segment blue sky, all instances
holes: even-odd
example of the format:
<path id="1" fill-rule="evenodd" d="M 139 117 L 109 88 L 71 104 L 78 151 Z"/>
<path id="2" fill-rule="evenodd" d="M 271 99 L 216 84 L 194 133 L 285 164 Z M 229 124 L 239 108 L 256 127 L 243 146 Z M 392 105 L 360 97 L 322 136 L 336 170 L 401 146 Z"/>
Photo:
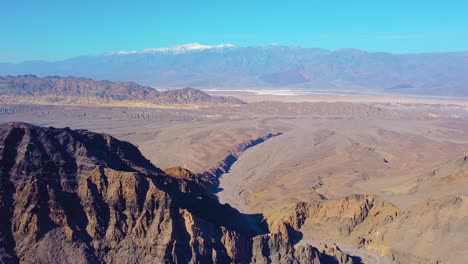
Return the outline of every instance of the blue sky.
<path id="1" fill-rule="evenodd" d="M 468 1 L 433 0 L 421 1 L 398 0 L 388 1 L 312 1 L 256 1 L 252 0 L 184 1 L 176 0 L 130 1 L 82 0 L 78 1 L 26 0 L 2 0 L 0 4 L 0 62 L 15 62 L 27 60 L 57 60 L 82 55 L 103 53 L 109 51 L 130 50 L 169 46 L 194 42 L 210 45 L 225 43 L 230 43 L 241 46 L 263 45 L 273 43 L 330 49 L 349 48 L 400 53 L 443 51 L 468 51 Z"/>

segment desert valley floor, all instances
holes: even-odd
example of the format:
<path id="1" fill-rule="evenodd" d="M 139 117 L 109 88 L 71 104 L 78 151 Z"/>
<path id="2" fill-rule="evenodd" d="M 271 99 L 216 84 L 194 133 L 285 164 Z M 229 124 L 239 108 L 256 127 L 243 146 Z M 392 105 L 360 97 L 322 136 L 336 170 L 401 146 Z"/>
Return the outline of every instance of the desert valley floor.
<path id="1" fill-rule="evenodd" d="M 180 166 L 200 175 L 210 174 L 219 177 L 218 195 L 220 203 L 227 203 L 244 213 L 260 213 L 267 219 L 270 229 L 281 231 L 285 222 L 298 232 L 297 243 L 326 244 L 337 244 L 348 253 L 361 256 L 364 263 L 459 263 L 468 258 L 468 106 L 464 101 L 451 99 L 344 95 L 272 96 L 230 92 L 249 103 L 245 105 L 191 108 L 148 108 L 115 106 L 77 106 L 0 104 L 0 122 L 21 121 L 43 126 L 64 127 L 108 133 L 117 138 L 135 144 L 146 158 L 161 169 Z M 216 91 L 216 95 L 229 93 Z"/>

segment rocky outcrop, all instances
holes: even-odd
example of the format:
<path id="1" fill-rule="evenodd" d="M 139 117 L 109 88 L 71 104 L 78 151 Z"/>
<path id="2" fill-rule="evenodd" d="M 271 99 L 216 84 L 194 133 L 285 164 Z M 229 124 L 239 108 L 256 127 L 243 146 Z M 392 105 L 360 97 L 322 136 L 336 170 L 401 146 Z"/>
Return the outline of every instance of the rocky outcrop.
<path id="1" fill-rule="evenodd" d="M 380 225 L 393 221 L 399 214 L 401 210 L 389 203 L 378 200 L 375 196 L 369 195 L 354 195 L 337 199 L 327 199 L 321 195 L 317 200 L 309 202 L 293 202 L 282 206 L 280 211 L 276 209 L 265 210 L 265 215 L 268 221 L 271 232 L 277 232 L 283 235 L 284 239 L 293 236 L 294 232 L 299 230 L 305 225 L 317 232 L 325 234 L 329 237 L 335 238 L 348 237 L 356 231 L 365 233 L 372 229 L 373 226 Z"/>
<path id="2" fill-rule="evenodd" d="M 348 256 L 337 249 L 333 254 L 308 246 L 297 249 L 277 235 L 270 236 L 262 215 L 245 215 L 227 205 L 222 205 L 196 181 L 170 176 L 153 165 L 130 143 L 120 141 L 106 134 L 98 134 L 83 130 L 44 128 L 22 123 L 8 123 L 0 126 L 0 216 L 0 262 L 5 263 L 233 263 L 272 263 L 286 261 L 290 263 L 351 263 Z"/>
<path id="3" fill-rule="evenodd" d="M 301 245 L 296 248 L 282 239 L 281 234 L 274 234 L 272 235 L 263 235 L 254 237 L 253 242 L 253 250 L 252 263 L 260 263 L 264 264 L 271 263 L 353 263 L 353 259 L 335 246 L 321 250 L 318 249 L 309 245 Z"/>
<path id="4" fill-rule="evenodd" d="M 465 233 L 468 211 L 468 199 L 464 196 L 446 196 L 439 198 L 426 199 L 403 210 L 389 202 L 372 195 L 351 195 L 346 197 L 331 199 L 322 197 L 310 202 L 297 201 L 279 205 L 275 208 L 265 210 L 264 215 L 268 222 L 270 231 L 281 236 L 282 240 L 294 242 L 295 237 L 302 232 L 313 235 L 312 239 L 319 241 L 337 241 L 359 248 L 364 248 L 375 252 L 392 263 L 457 263 L 467 256 L 464 250 L 467 239 Z M 446 254 L 452 250 L 460 251 L 459 255 Z M 439 243 L 441 241 L 450 241 L 450 238 L 456 242 Z M 463 157 L 458 163 L 462 164 Z"/>
<path id="5" fill-rule="evenodd" d="M 438 166 L 430 171 L 423 174 L 416 178 L 416 179 L 404 184 L 411 187 L 407 189 L 409 193 L 424 192 L 431 191 L 431 189 L 446 188 L 451 188 L 456 190 L 459 185 L 465 184 L 468 178 L 468 153 L 455 160 L 450 161 Z"/>
<path id="6" fill-rule="evenodd" d="M 193 173 L 189 170 L 179 166 L 177 166 L 175 167 L 167 168 L 163 171 L 167 174 L 173 177 L 183 179 L 192 181 L 199 182 L 198 179 L 197 175 Z"/>
<path id="7" fill-rule="evenodd" d="M 233 104 L 235 105 L 244 104 L 243 101 L 234 97 L 225 97 L 211 96 L 199 90 L 191 88 L 187 88 L 175 90 L 158 91 L 150 87 L 140 85 L 130 82 L 121 82 L 97 81 L 85 78 L 50 76 L 49 77 L 39 78 L 33 75 L 25 75 L 21 76 L 10 76 L 0 77 L 0 96 L 13 96 L 21 98 L 24 97 L 33 97 L 52 104 L 60 102 L 66 103 L 70 103 L 74 100 L 77 102 L 83 102 L 83 100 L 96 99 L 100 101 L 116 101 L 141 102 L 153 104 L 214 104 Z"/>

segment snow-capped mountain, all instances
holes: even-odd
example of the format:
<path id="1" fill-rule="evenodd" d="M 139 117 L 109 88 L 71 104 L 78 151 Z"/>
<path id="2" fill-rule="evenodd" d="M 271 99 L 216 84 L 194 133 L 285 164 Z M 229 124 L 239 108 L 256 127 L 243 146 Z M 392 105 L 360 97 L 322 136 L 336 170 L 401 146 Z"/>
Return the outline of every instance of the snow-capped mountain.
<path id="1" fill-rule="evenodd" d="M 280 89 L 287 88 L 326 90 L 343 90 L 357 92 L 381 92 L 452 96 L 468 96 L 468 62 L 466 52 L 411 54 L 396 54 L 349 49 L 330 50 L 277 45 L 242 47 L 226 44 L 212 46 L 194 43 L 172 47 L 148 49 L 137 51 L 124 51 L 98 55 L 77 57 L 55 62 L 36 61 L 12 64 L 0 63 L 0 75 L 13 75 L 34 74 L 40 76 L 48 76 L 52 75 L 85 77 L 100 80 L 123 81 L 131 81 L 158 88 L 179 88 L 188 86 L 198 88 Z"/>
<path id="2" fill-rule="evenodd" d="M 188 52 L 197 51 L 207 50 L 212 49 L 220 49 L 233 48 L 237 46 L 227 43 L 213 46 L 207 45 L 203 45 L 197 42 L 194 43 L 191 43 L 182 45 L 178 45 L 170 47 L 154 48 L 149 48 L 139 51 L 134 50 L 126 51 L 109 52 L 108 55 L 125 55 L 151 53 L 167 53 L 180 54 Z"/>

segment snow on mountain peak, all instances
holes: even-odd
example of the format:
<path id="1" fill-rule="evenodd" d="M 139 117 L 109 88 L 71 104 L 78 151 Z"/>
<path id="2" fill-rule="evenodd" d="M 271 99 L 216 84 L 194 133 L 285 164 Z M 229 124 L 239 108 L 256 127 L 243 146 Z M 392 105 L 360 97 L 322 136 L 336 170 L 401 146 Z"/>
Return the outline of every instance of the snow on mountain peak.
<path id="1" fill-rule="evenodd" d="M 141 51 L 137 51 L 133 50 L 129 51 L 124 51 L 110 52 L 109 55 L 126 55 L 133 54 L 154 53 L 167 53 L 180 54 L 193 51 L 199 51 L 213 49 L 220 49 L 233 48 L 237 46 L 229 43 L 211 46 L 209 45 L 203 45 L 197 42 L 193 42 L 195 43 L 191 43 L 183 45 L 178 45 L 166 48 L 148 48 Z"/>

